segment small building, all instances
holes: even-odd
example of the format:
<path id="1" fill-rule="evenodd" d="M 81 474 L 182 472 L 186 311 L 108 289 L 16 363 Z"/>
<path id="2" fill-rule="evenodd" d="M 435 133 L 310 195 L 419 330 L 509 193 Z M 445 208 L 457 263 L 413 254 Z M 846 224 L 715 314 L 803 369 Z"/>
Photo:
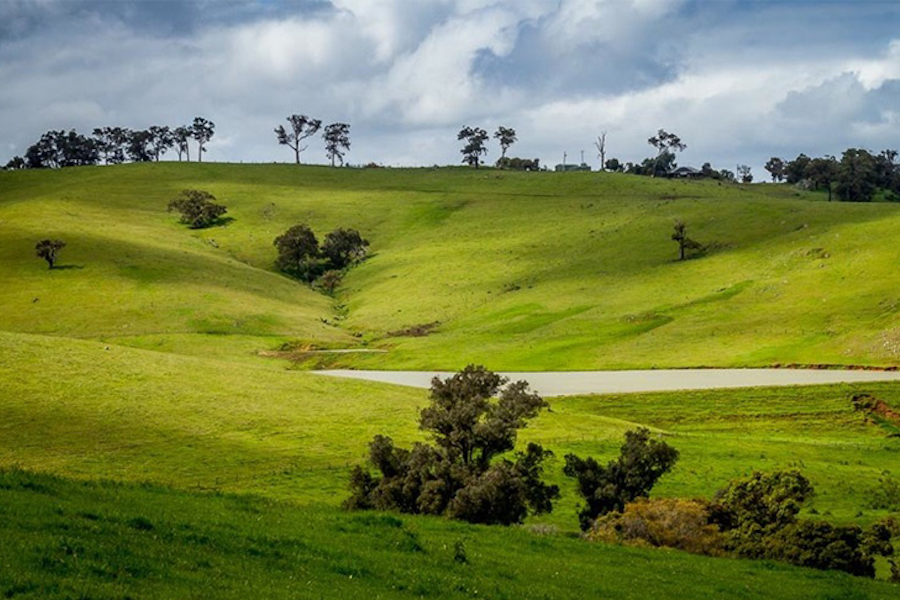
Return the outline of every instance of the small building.
<path id="1" fill-rule="evenodd" d="M 701 171 L 692 167 L 687 166 L 683 166 L 675 169 L 667 175 L 671 178 L 701 178 L 703 175 Z"/>
<path id="2" fill-rule="evenodd" d="M 570 164 L 557 164 L 554 170 L 557 172 L 566 172 L 587 171 L 591 171 L 591 167 L 585 163 L 581 163 L 580 165 Z"/>

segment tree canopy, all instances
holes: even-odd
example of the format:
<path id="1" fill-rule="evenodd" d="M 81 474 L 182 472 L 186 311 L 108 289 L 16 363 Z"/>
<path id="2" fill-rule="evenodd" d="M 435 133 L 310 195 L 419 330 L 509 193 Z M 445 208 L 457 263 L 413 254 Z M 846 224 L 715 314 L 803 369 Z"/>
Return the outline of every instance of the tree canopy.
<path id="1" fill-rule="evenodd" d="M 487 149 L 484 145 L 488 138 L 488 133 L 483 129 L 464 126 L 458 134 L 458 140 L 465 140 L 466 144 L 460 151 L 463 155 L 462 162 L 466 163 L 478 169 L 481 155 L 487 154 Z"/>
<path id="2" fill-rule="evenodd" d="M 169 211 L 177 210 L 181 215 L 180 221 L 194 229 L 208 227 L 213 224 L 223 215 L 227 212 L 226 207 L 215 203 L 216 197 L 208 192 L 203 190 L 185 189 L 175 199 L 171 200 L 168 206 Z"/>
<path id="3" fill-rule="evenodd" d="M 350 150 L 350 141 L 349 137 L 350 125 L 346 123 L 333 123 L 325 127 L 323 137 L 325 141 L 326 155 L 331 161 L 331 166 L 335 166 L 335 160 L 338 159 L 342 167 L 344 163 L 343 157 L 346 151 Z"/>
<path id="4" fill-rule="evenodd" d="M 432 381 L 429 406 L 420 411 L 419 427 L 431 434 L 434 444 L 417 443 L 409 450 L 395 447 L 391 438 L 379 434 L 370 444 L 369 461 L 380 475 L 373 476 L 369 469 L 357 465 L 351 473 L 351 496 L 344 505 L 352 509 L 370 508 L 447 516 L 476 523 L 495 524 L 519 523 L 530 513 L 550 512 L 559 492 L 558 487 L 541 482 L 542 462 L 553 454 L 533 442 L 509 459 L 498 456 L 514 449 L 518 431 L 548 405 L 541 397 L 529 391 L 527 382 L 521 381 L 508 384 L 508 380 L 480 366 L 471 365 L 444 381 L 436 377 Z"/>

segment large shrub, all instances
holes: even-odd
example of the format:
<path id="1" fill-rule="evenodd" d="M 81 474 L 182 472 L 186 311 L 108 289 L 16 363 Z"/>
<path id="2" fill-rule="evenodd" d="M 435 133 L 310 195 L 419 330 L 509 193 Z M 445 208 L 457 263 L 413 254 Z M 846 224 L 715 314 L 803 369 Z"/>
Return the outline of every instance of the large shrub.
<path id="1" fill-rule="evenodd" d="M 220 219 L 227 211 L 226 207 L 215 203 L 216 198 L 208 191 L 187 189 L 182 191 L 179 195 L 169 203 L 168 208 L 169 212 L 176 210 L 181 213 L 180 222 L 189 225 L 192 229 L 196 229 L 208 227 Z"/>
<path id="2" fill-rule="evenodd" d="M 579 520 L 582 530 L 588 530 L 597 517 L 613 511 L 621 512 L 627 503 L 647 495 L 659 478 L 673 467 L 679 456 L 678 451 L 662 441 L 652 439 L 650 431 L 644 427 L 626 433 L 625 442 L 621 447 L 620 456 L 603 466 L 591 457 L 583 459 L 573 454 L 566 455 L 564 473 L 577 480 L 579 492 L 586 502 L 579 511 Z"/>

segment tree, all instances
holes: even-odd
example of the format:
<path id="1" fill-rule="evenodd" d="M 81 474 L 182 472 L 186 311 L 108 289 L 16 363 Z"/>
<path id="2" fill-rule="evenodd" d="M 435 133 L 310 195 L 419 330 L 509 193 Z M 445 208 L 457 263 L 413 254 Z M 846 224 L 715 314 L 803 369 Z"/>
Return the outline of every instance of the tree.
<path id="1" fill-rule="evenodd" d="M 688 237 L 686 233 L 686 224 L 680 220 L 675 220 L 674 229 L 671 239 L 679 243 L 679 260 L 685 260 L 687 251 L 703 252 L 705 248 L 703 245 Z"/>
<path id="2" fill-rule="evenodd" d="M 182 155 L 184 155 L 187 161 L 190 162 L 189 153 L 189 141 L 192 137 L 192 131 L 190 127 L 186 126 L 180 126 L 173 130 L 173 137 L 174 147 L 178 155 L 179 162 L 182 160 Z"/>
<path id="3" fill-rule="evenodd" d="M 832 197 L 833 184 L 839 175 L 839 164 L 833 156 L 828 156 L 821 158 L 815 158 L 808 161 L 804 173 L 806 180 L 810 182 L 816 190 L 824 186 L 828 193 L 828 200 L 831 201 Z"/>
<path id="4" fill-rule="evenodd" d="M 591 457 L 583 459 L 573 454 L 566 455 L 564 473 L 576 479 L 579 491 L 585 502 L 579 513 L 579 521 L 583 530 L 587 530 L 598 516 L 614 511 L 622 512 L 626 504 L 640 497 L 646 497 L 659 478 L 671 469 L 677 461 L 679 452 L 664 442 L 652 439 L 650 431 L 644 427 L 625 433 L 625 442 L 621 447 L 619 457 L 603 466 Z"/>
<path id="5" fill-rule="evenodd" d="M 130 159 L 134 162 L 149 162 L 153 160 L 152 150 L 150 146 L 152 142 L 152 135 L 148 130 L 127 131 L 128 143 L 126 151 Z"/>
<path id="6" fill-rule="evenodd" d="M 177 209 L 181 214 L 180 222 L 188 225 L 193 229 L 205 228 L 215 223 L 227 211 L 226 207 L 215 203 L 216 198 L 211 193 L 201 190 L 186 189 L 181 192 L 178 197 L 169 202 L 168 208 L 170 212 Z"/>
<path id="7" fill-rule="evenodd" d="M 206 151 L 205 145 L 214 135 L 215 125 L 213 122 L 201 117 L 196 117 L 193 122 L 190 128 L 191 134 L 198 144 L 198 162 L 202 162 L 202 153 Z"/>
<path id="8" fill-rule="evenodd" d="M 616 172 L 620 172 L 624 170 L 624 167 L 619 160 L 615 158 L 611 158 L 604 163 L 605 169 L 608 171 Z"/>
<path id="9" fill-rule="evenodd" d="M 318 262 L 319 250 L 318 240 L 312 230 L 306 224 L 299 224 L 291 227 L 283 234 L 274 239 L 273 244 L 277 249 L 278 253 L 276 260 L 276 265 L 278 269 L 303 281 L 312 282 L 318 275 L 320 271 Z"/>
<path id="10" fill-rule="evenodd" d="M 25 161 L 28 168 L 58 168 L 74 166 L 93 165 L 99 161 L 100 155 L 96 140 L 84 136 L 73 130 L 67 132 L 60 130 L 58 131 L 49 131 L 43 134 L 38 142 L 27 149 L 25 155 Z"/>
<path id="11" fill-rule="evenodd" d="M 871 201 L 876 190 L 876 166 L 874 157 L 867 150 L 851 148 L 844 151 L 837 171 L 836 192 L 839 198 L 844 201 L 861 202 Z"/>
<path id="12" fill-rule="evenodd" d="M 802 153 L 793 160 L 785 164 L 785 178 L 788 183 L 795 184 L 799 183 L 807 177 L 807 169 L 811 159 L 806 155 Z"/>
<path id="13" fill-rule="evenodd" d="M 326 235 L 321 246 L 320 255 L 327 260 L 334 269 L 343 269 L 364 258 L 369 242 L 363 238 L 357 230 L 339 228 Z"/>
<path id="14" fill-rule="evenodd" d="M 306 146 L 301 147 L 302 141 L 318 132 L 321 126 L 321 120 L 309 118 L 305 115 L 298 115 L 294 114 L 286 118 L 290 125 L 290 130 L 286 130 L 284 126 L 279 126 L 274 130 L 280 145 L 286 145 L 294 150 L 296 164 L 300 164 L 300 153 L 308 147 Z"/>
<path id="15" fill-rule="evenodd" d="M 344 155 L 341 149 L 349 151 L 350 147 L 349 133 L 350 125 L 345 123 L 334 123 L 325 127 L 323 137 L 325 141 L 326 151 L 326 155 L 331 161 L 331 166 L 334 167 L 336 157 L 340 162 L 342 167 L 344 163 L 343 159 Z"/>
<path id="16" fill-rule="evenodd" d="M 750 166 L 744 164 L 740 164 L 736 166 L 736 171 L 741 180 L 742 183 L 751 183 L 753 179 Z"/>
<path id="17" fill-rule="evenodd" d="M 785 163 L 780 157 L 771 157 L 767 162 L 764 167 L 770 174 L 772 178 L 772 182 L 775 183 L 782 181 L 785 175 Z"/>
<path id="18" fill-rule="evenodd" d="M 93 135 L 97 143 L 99 153 L 105 164 L 119 164 L 125 161 L 125 151 L 128 143 L 129 131 L 121 127 L 104 127 L 93 129 Z"/>
<path id="19" fill-rule="evenodd" d="M 541 397 L 529 391 L 527 382 L 520 381 L 507 385 L 508 380 L 480 366 L 471 365 L 445 380 L 435 377 L 432 381 L 429 405 L 420 412 L 419 427 L 431 433 L 434 445 L 416 442 L 410 450 L 395 447 L 391 438 L 379 435 L 370 443 L 369 461 L 380 474 L 374 477 L 369 470 L 357 465 L 351 474 L 351 496 L 345 503 L 346 508 L 357 509 L 371 508 L 447 516 L 476 523 L 493 524 L 519 523 L 530 513 L 549 512 L 559 493 L 557 486 L 544 484 L 541 479 L 543 461 L 552 455 L 537 444 L 529 444 L 525 452 L 517 452 L 511 460 L 497 457 L 514 448 L 518 431 L 548 405 Z"/>
<path id="20" fill-rule="evenodd" d="M 7 170 L 19 170 L 27 168 L 27 164 L 25 160 L 20 156 L 15 156 L 9 161 L 7 163 L 4 168 Z"/>
<path id="21" fill-rule="evenodd" d="M 594 144 L 598 151 L 598 156 L 600 163 L 600 169 L 601 171 L 607 168 L 606 153 L 606 138 L 607 132 L 603 131 L 597 138 L 597 140 Z"/>
<path id="22" fill-rule="evenodd" d="M 47 261 L 49 269 L 53 269 L 58 256 L 59 251 L 66 246 L 65 242 L 59 240 L 43 239 L 36 244 L 35 248 L 37 256 Z"/>
<path id="23" fill-rule="evenodd" d="M 499 140 L 501 148 L 501 159 L 505 158 L 508 148 L 517 141 L 516 133 L 514 129 L 500 126 L 494 134 L 494 137 Z"/>
<path id="24" fill-rule="evenodd" d="M 146 131 L 149 133 L 148 148 L 150 154 L 157 163 L 160 159 L 161 155 L 174 146 L 175 140 L 171 129 L 167 126 L 159 126 L 153 125 Z"/>
<path id="25" fill-rule="evenodd" d="M 654 177 L 658 171 L 658 164 L 663 155 L 667 153 L 672 154 L 674 159 L 674 151 L 683 151 L 687 147 L 676 134 L 667 132 L 663 129 L 659 129 L 657 135 L 648 139 L 648 143 L 659 151 L 656 159 L 657 165 L 653 172 Z"/>
<path id="26" fill-rule="evenodd" d="M 462 161 L 478 169 L 480 162 L 480 157 L 487 154 L 487 149 L 484 144 L 488 138 L 488 134 L 484 129 L 478 128 L 473 128 L 466 126 L 461 129 L 458 134 L 458 140 L 465 140 L 466 144 L 460 152 L 464 155 Z"/>

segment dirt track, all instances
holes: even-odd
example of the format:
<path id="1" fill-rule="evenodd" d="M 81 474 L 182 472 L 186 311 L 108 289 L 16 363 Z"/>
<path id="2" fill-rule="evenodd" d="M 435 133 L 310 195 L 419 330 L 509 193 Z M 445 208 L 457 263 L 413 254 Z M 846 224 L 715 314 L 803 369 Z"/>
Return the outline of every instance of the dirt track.
<path id="1" fill-rule="evenodd" d="M 532 389 L 544 396 L 554 396 L 727 388 L 806 385 L 882 381 L 900 381 L 900 371 L 829 370 L 773 369 L 687 369 L 677 370 L 539 372 L 507 372 L 502 374 L 514 381 L 522 379 L 528 381 Z M 453 374 L 448 372 L 327 370 L 313 372 L 324 375 L 360 379 L 423 388 L 428 388 L 434 375 L 444 378 Z"/>

